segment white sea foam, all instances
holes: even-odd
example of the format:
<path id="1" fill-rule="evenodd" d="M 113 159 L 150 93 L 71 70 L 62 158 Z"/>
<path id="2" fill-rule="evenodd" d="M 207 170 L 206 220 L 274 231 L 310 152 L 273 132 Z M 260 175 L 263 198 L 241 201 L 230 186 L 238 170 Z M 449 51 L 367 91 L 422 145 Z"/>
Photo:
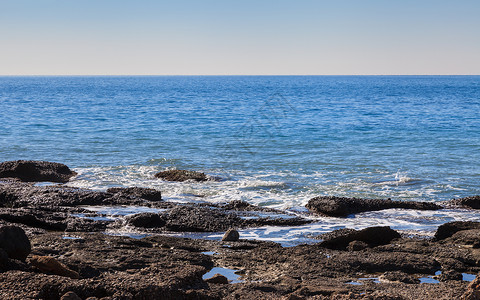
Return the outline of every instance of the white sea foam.
<path id="1" fill-rule="evenodd" d="M 182 202 L 194 202 L 203 201 L 215 203 L 242 200 L 256 205 L 287 210 L 292 214 L 312 218 L 305 206 L 309 199 L 321 195 L 329 195 L 355 197 L 393 198 L 403 200 L 432 200 L 446 189 L 461 191 L 462 189 L 453 186 L 412 178 L 406 173 L 397 172 L 390 174 L 386 172 L 368 173 L 359 178 L 347 178 L 343 181 L 332 181 L 326 173 L 298 174 L 291 172 L 262 172 L 253 175 L 243 171 L 204 170 L 209 175 L 222 177 L 223 181 L 191 182 L 167 182 L 153 177 L 155 173 L 164 169 L 157 166 L 147 166 L 132 165 L 113 167 L 93 167 L 74 170 L 79 173 L 69 185 L 82 188 L 101 190 L 116 186 L 125 187 L 133 186 L 153 188 L 161 191 L 165 201 Z M 382 211 L 361 213 L 349 218 L 332 218 L 314 217 L 314 223 L 301 226 L 287 227 L 266 227 L 250 229 L 244 229 L 240 231 L 242 238 L 275 241 L 287 246 L 302 243 L 317 242 L 311 238 L 319 234 L 342 228 L 362 229 L 371 226 L 389 226 L 410 235 L 432 236 L 437 227 L 445 222 L 463 220 L 480 221 L 480 215 L 470 210 L 453 210 L 425 211 L 391 209 Z M 151 211 L 151 208 L 133 207 L 110 208 L 98 207 L 90 207 L 90 210 L 104 216 L 117 218 L 129 214 Z M 214 239 L 220 239 L 224 233 L 204 233 L 200 234 L 187 234 L 187 236 Z M 133 228 L 127 228 L 126 233 L 132 235 L 141 235 L 142 233 Z M 176 234 L 182 236 L 186 234 Z"/>

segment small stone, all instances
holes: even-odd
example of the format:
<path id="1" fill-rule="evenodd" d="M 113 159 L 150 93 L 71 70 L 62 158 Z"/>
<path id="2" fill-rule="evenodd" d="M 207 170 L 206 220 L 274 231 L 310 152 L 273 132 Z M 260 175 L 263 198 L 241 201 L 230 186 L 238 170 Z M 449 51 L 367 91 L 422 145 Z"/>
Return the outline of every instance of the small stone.
<path id="1" fill-rule="evenodd" d="M 53 274 L 65 277 L 69 277 L 73 279 L 77 279 L 80 278 L 79 274 L 58 261 L 55 258 L 47 256 L 41 256 L 33 255 L 30 260 L 30 264 L 34 266 L 43 272 L 48 273 L 53 273 Z"/>
<path id="2" fill-rule="evenodd" d="M 24 261 L 29 254 L 31 250 L 31 246 L 30 242 L 23 229 L 17 226 L 2 226 L 0 229 L 0 248 L 4 250 L 8 254 L 8 258 L 17 259 Z"/>
<path id="3" fill-rule="evenodd" d="M 239 239 L 239 234 L 237 230 L 233 229 L 229 229 L 224 235 L 222 239 L 222 241 L 238 241 Z"/>
<path id="4" fill-rule="evenodd" d="M 209 283 L 220 284 L 228 284 L 228 279 L 224 276 L 220 274 L 216 274 L 211 278 L 204 280 Z"/>
<path id="5" fill-rule="evenodd" d="M 78 295 L 71 291 L 70 291 L 66 293 L 59 299 L 62 300 L 82 300 Z"/>

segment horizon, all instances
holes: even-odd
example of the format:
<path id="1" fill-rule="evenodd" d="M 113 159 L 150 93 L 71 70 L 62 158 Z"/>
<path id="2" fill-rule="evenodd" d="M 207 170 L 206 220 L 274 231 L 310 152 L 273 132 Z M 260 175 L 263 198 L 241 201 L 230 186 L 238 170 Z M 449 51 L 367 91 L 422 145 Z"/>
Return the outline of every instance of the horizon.
<path id="1" fill-rule="evenodd" d="M 398 3 L 370 0 L 365 1 L 345 0 L 334 2 L 306 0 L 296 3 L 283 0 L 246 1 L 239 3 L 214 0 L 208 0 L 198 3 L 192 0 L 182 0 L 175 2 L 145 0 L 140 3 L 106 0 L 101 2 L 90 0 L 77 2 L 54 0 L 39 1 L 30 0 L 0 1 L 0 34 L 2 41 L 0 52 L 0 75 L 7 76 L 290 76 L 376 76 L 480 75 L 480 40 L 476 31 L 480 26 L 480 2 L 472 0 L 466 0 L 461 3 L 428 0 L 418 1 L 409 0 Z"/>

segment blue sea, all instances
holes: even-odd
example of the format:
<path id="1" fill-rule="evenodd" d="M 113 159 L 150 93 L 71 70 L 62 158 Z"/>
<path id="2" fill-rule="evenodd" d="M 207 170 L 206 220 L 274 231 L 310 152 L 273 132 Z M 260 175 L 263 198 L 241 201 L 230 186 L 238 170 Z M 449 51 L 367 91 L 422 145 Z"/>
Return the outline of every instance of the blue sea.
<path id="1" fill-rule="evenodd" d="M 160 189 L 166 201 L 189 202 L 220 202 L 243 200 L 258 205 L 284 209 L 293 214 L 306 216 L 304 205 L 310 198 L 321 195 L 384 198 L 406 201 L 440 201 L 480 194 L 480 76 L 132 76 L 50 77 L 0 77 L 0 161 L 23 159 L 63 162 L 80 174 L 67 185 L 101 190 L 114 186 L 139 186 Z M 359 214 L 346 219 L 320 218 L 312 225 L 289 228 L 267 228 L 243 231 L 244 236 L 282 241 L 299 241 L 311 234 L 346 227 L 358 228 L 384 224 L 400 230 L 430 234 L 439 224 L 453 220 L 480 220 L 476 211 L 450 210 L 431 212 L 388 210 L 381 212 Z M 223 179 L 219 182 L 193 183 L 171 183 L 152 178 L 156 172 L 173 168 L 201 171 Z"/>

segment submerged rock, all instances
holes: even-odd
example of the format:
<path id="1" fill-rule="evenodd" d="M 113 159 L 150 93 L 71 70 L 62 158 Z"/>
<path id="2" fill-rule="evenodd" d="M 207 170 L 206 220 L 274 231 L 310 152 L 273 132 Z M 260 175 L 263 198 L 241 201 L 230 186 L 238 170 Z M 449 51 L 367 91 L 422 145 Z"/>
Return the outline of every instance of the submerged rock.
<path id="1" fill-rule="evenodd" d="M 450 222 L 443 224 L 439 226 L 434 236 L 436 240 L 442 240 L 452 236 L 453 235 L 457 232 L 465 230 L 476 229 L 480 229 L 480 222 L 466 221 L 456 221 L 454 222 Z"/>
<path id="2" fill-rule="evenodd" d="M 222 238 L 222 241 L 238 241 L 240 236 L 238 231 L 234 229 L 229 229 L 224 235 Z"/>
<path id="3" fill-rule="evenodd" d="M 155 177 L 160 178 L 167 181 L 177 181 L 182 182 L 188 180 L 193 180 L 198 182 L 207 181 L 208 179 L 207 175 L 203 173 L 195 171 L 181 170 L 167 170 L 155 174 Z"/>
<path id="4" fill-rule="evenodd" d="M 42 256 L 34 255 L 29 260 L 30 264 L 34 266 L 43 272 L 50 273 L 57 275 L 74 279 L 78 279 L 80 277 L 78 273 L 72 270 L 52 257 L 46 256 Z"/>
<path id="5" fill-rule="evenodd" d="M 359 241 L 364 243 L 371 247 L 388 244 L 393 240 L 401 237 L 399 233 L 387 226 L 383 227 L 369 227 L 359 231 L 351 229 L 344 229 L 336 230 L 330 233 L 325 234 L 320 237 L 324 239 L 319 245 L 326 248 L 335 249 L 345 249 L 350 246 L 352 242 Z"/>
<path id="6" fill-rule="evenodd" d="M 323 215 L 335 217 L 345 217 L 352 214 L 369 211 L 375 211 L 394 208 L 425 210 L 437 210 L 443 208 L 435 203 L 426 202 L 402 201 L 394 201 L 390 199 L 369 199 L 353 198 L 329 196 L 322 196 L 310 199 L 306 206 L 310 210 L 316 213 Z"/>
<path id="7" fill-rule="evenodd" d="M 0 178 L 8 178 L 6 177 L 16 178 L 26 182 L 39 182 L 43 181 L 63 183 L 68 182 L 70 178 L 76 175 L 76 172 L 72 171 L 65 164 L 42 161 L 32 161 L 18 160 L 16 161 L 9 161 L 0 163 Z"/>
<path id="8" fill-rule="evenodd" d="M 0 229 L 0 248 L 4 250 L 8 255 L 9 258 L 22 260 L 24 261 L 29 254 L 31 250 L 31 246 L 30 242 L 23 229 L 19 227 L 15 226 L 2 226 Z"/>

